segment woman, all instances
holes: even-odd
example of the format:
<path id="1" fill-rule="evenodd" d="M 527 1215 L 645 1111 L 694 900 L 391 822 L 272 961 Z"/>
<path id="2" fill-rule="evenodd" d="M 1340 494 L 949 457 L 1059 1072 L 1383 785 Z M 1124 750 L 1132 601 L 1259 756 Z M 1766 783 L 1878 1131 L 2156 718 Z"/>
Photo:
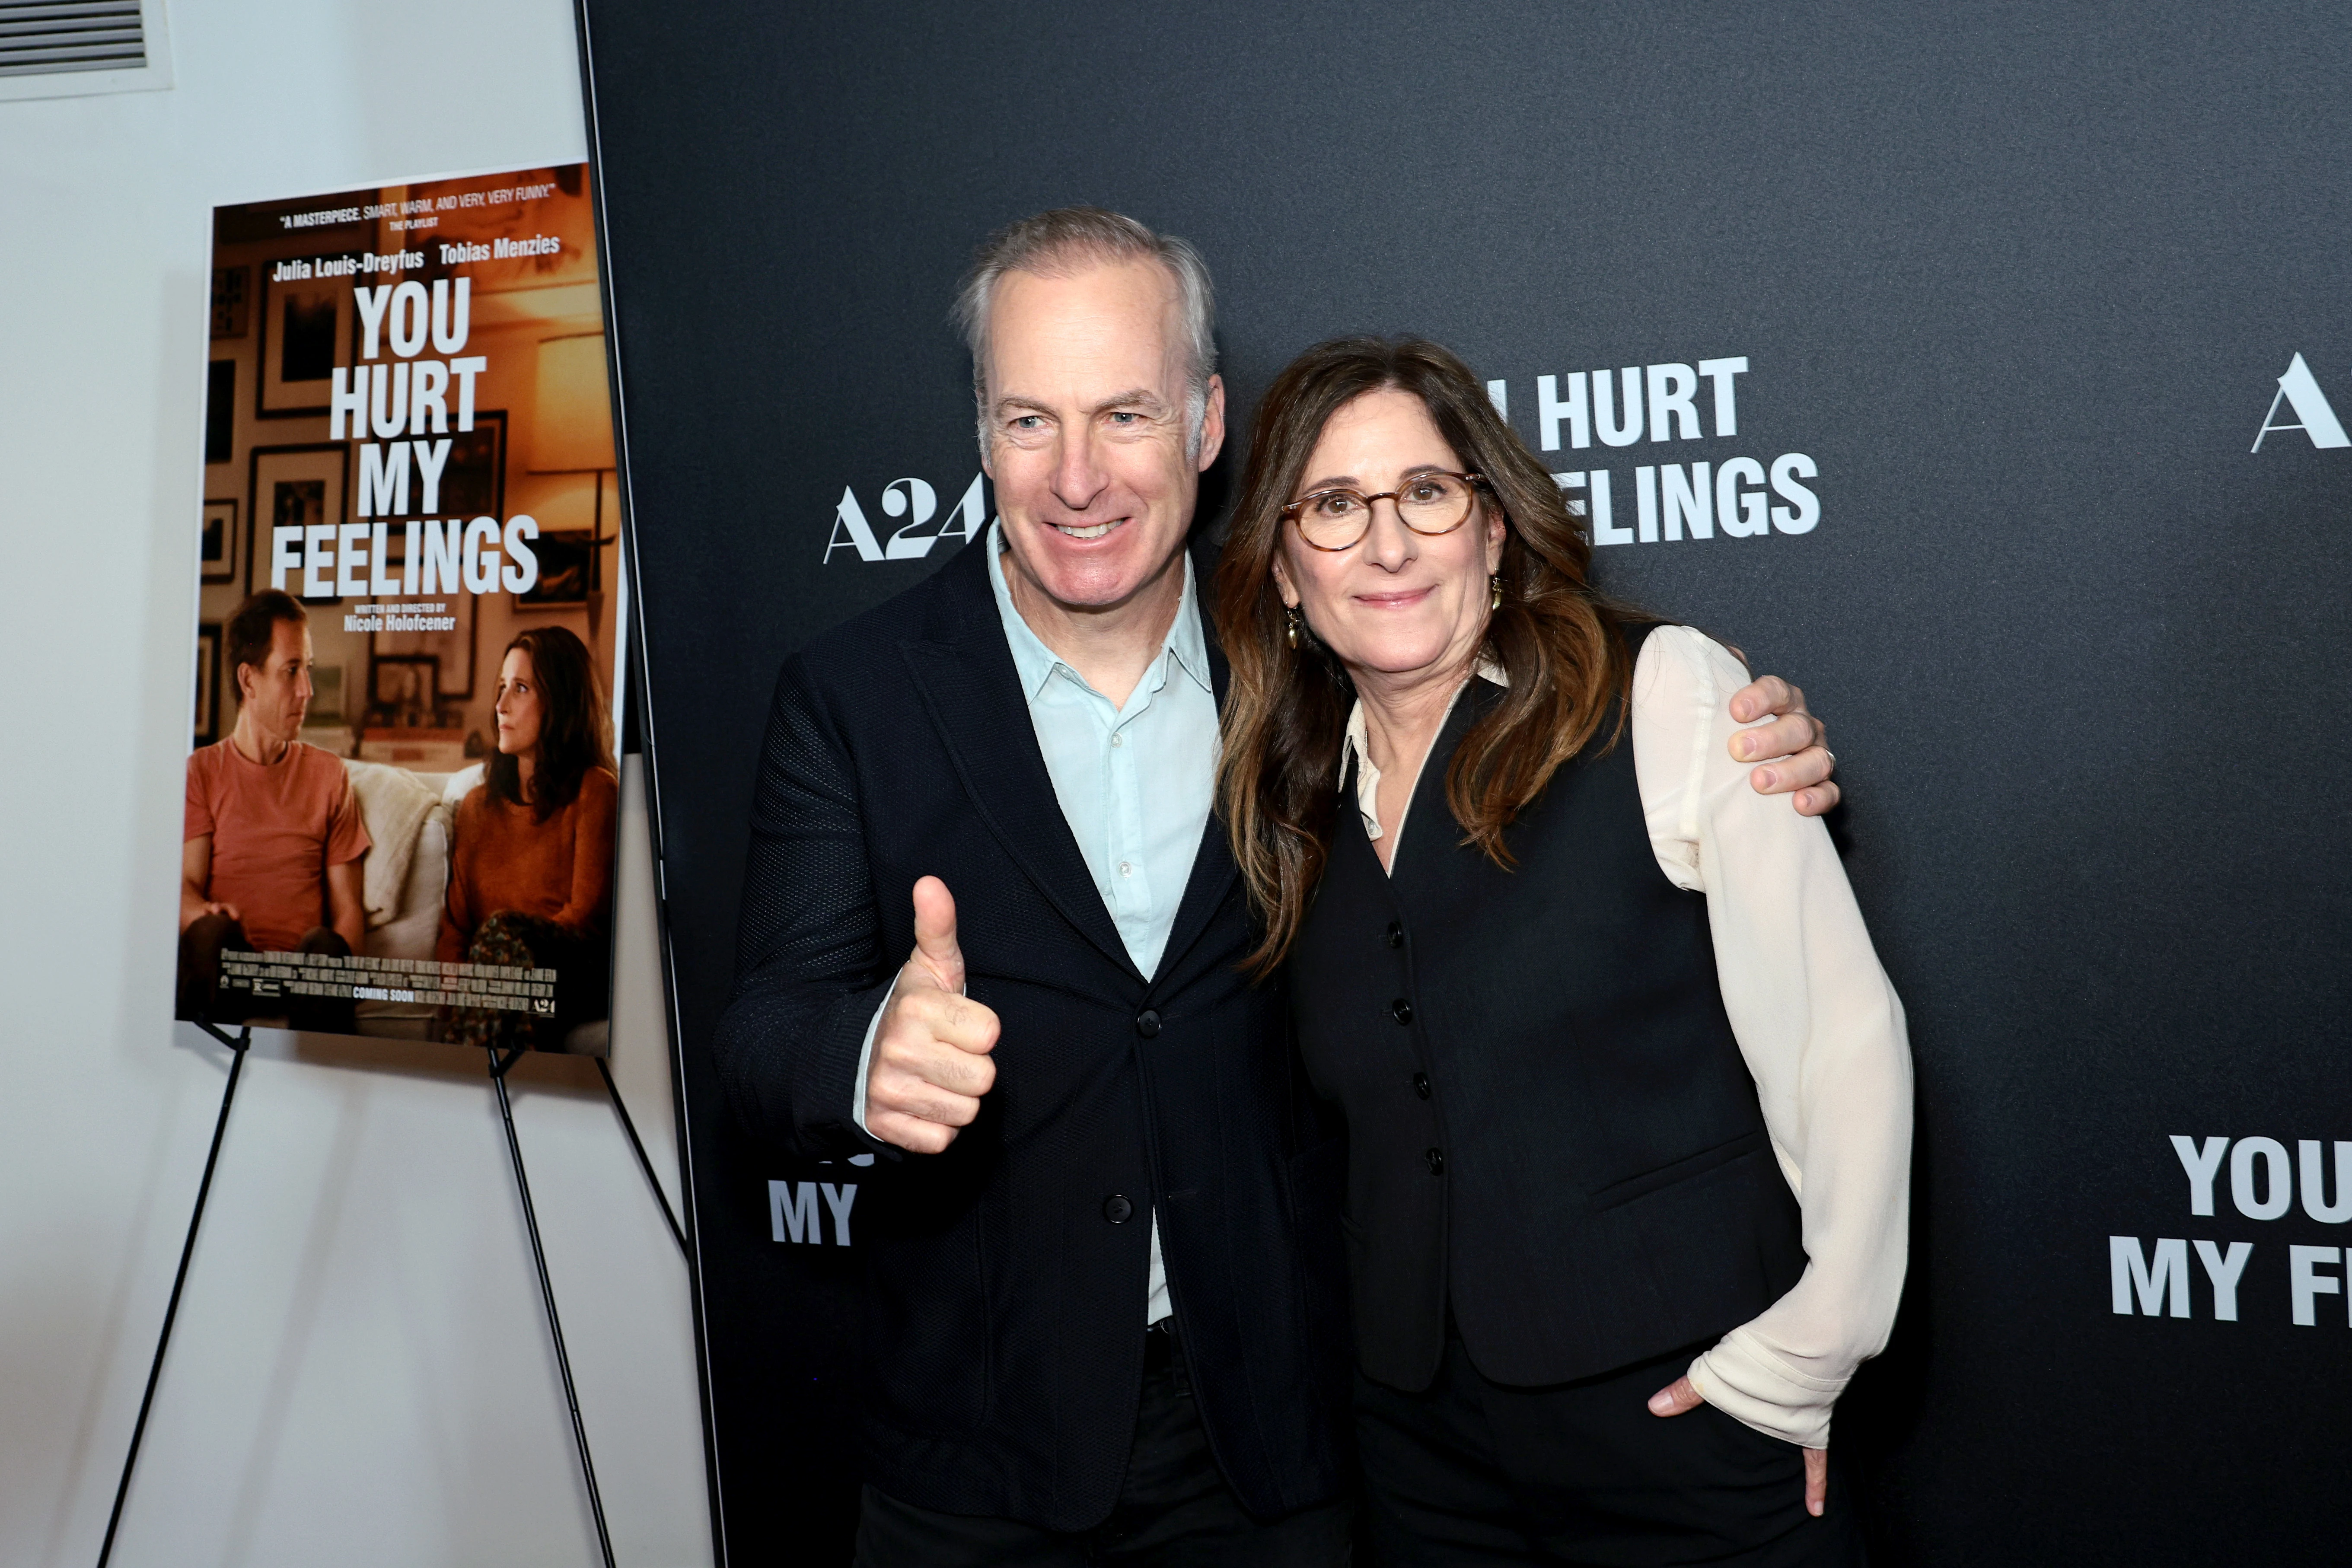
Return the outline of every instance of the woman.
<path id="1" fill-rule="evenodd" d="M 1557 487 L 1455 356 L 1427 342 L 1349 339 L 1315 347 L 1280 374 L 1258 411 L 1249 469 L 1218 578 L 1218 628 L 1233 669 L 1218 795 L 1266 935 L 1254 960 L 1265 973 L 1286 962 L 1307 1071 L 1349 1122 L 1348 1245 L 1359 1356 L 1358 1429 L 1374 1540 L 1391 1562 L 1785 1563 L 1857 1562 L 1860 1537 L 1842 1496 L 1823 1517 L 1831 1407 L 1856 1364 L 1884 1345 L 1904 1273 L 1911 1082 L 1904 1024 L 1823 828 L 1748 789 L 1723 703 L 1748 678 L 1734 656 L 1699 634 L 1612 605 L 1589 584 L 1589 550 Z"/>
<path id="2" fill-rule="evenodd" d="M 555 970 L 558 976 L 553 1016 L 473 1007 L 452 1009 L 453 1036 L 473 1045 L 560 1049 L 572 1026 L 607 1016 L 612 886 L 617 784 L 590 655 L 576 635 L 559 626 L 518 634 L 506 649 L 496 694 L 497 744 L 479 784 L 457 809 L 449 884 L 436 950 L 440 960 Z"/>

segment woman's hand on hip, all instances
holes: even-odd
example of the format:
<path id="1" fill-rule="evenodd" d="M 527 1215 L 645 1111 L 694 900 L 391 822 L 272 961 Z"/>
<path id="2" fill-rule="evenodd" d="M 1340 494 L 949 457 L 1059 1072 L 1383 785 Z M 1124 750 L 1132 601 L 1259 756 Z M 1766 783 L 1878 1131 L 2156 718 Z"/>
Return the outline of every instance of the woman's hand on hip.
<path id="1" fill-rule="evenodd" d="M 1706 1403 L 1686 1374 L 1653 1394 L 1647 1406 L 1655 1416 L 1669 1417 L 1681 1415 Z M 1808 1513 L 1818 1518 L 1825 1512 L 1826 1485 L 1826 1448 L 1802 1447 L 1805 1477 L 1805 1502 Z"/>

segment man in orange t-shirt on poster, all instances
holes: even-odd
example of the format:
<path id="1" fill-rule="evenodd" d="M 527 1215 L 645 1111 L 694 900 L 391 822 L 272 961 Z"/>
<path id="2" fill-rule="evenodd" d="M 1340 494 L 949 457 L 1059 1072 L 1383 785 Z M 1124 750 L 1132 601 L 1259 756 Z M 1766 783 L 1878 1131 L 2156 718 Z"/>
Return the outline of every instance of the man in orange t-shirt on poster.
<path id="1" fill-rule="evenodd" d="M 290 995 L 281 1001 L 219 988 L 220 955 L 225 949 L 349 956 L 361 947 L 364 931 L 362 863 L 371 843 L 344 767 L 335 756 L 298 739 L 311 696 L 312 642 L 303 605 L 283 591 L 267 590 L 249 596 L 225 626 L 226 658 L 240 700 L 237 721 L 228 739 L 194 752 L 187 764 L 176 1017 L 236 1023 L 256 1012 L 283 1012 L 292 1027 L 320 1032 L 353 1032 L 353 998 Z"/>

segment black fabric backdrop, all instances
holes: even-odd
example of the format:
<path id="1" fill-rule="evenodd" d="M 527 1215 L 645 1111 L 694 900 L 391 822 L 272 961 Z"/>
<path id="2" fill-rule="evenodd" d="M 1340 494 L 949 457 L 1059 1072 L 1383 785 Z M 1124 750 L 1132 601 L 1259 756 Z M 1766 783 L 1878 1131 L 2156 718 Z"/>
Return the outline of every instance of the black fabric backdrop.
<path id="1" fill-rule="evenodd" d="M 1615 525 L 1637 527 L 1639 466 L 1808 456 L 1821 517 L 1811 531 L 1632 544 L 1601 552 L 1610 586 L 1726 637 L 1802 683 L 1832 722 L 1850 800 L 1834 826 L 1884 959 L 1911 1010 L 1920 1111 L 1915 1258 L 1896 1340 L 1842 1405 L 1837 1440 L 1865 1466 L 1877 1531 L 1893 1562 L 2343 1562 L 2352 1508 L 2342 1459 L 2352 1368 L 2345 1296 L 2317 1294 L 2311 1327 L 2293 1323 L 2289 1246 L 2341 1247 L 2352 1226 L 2265 1208 L 2266 1151 L 2199 1216 L 2170 1136 L 2352 1140 L 2346 1051 L 2345 592 L 2352 458 L 2317 421 L 2253 441 L 2294 357 L 2350 416 L 2348 37 L 2339 6 L 1536 5 L 839 6 L 585 0 L 593 129 L 604 198 L 713 1437 L 725 1550 L 734 1562 L 845 1562 L 855 1463 L 845 1439 L 856 1255 L 815 1206 L 771 1205 L 769 1184 L 855 1180 L 739 1146 L 714 1095 L 705 1043 L 727 993 L 755 748 L 777 663 L 807 637 L 898 591 L 948 554 L 866 562 L 843 520 L 846 489 L 881 552 L 934 500 L 933 532 L 977 474 L 967 358 L 944 320 L 959 268 L 991 227 L 1053 204 L 1100 202 L 1202 245 L 1220 285 L 1224 370 L 1240 412 L 1300 346 L 1342 330 L 1431 334 L 1505 385 L 1514 423 L 1539 439 L 1538 377 L 1740 356 L 1735 437 L 1719 437 L 1702 380 L 1697 437 L 1557 452 L 1562 471 L 1609 468 Z M 2114 1310 L 2112 1236 L 2162 1261 L 2161 1238 L 2252 1243 L 2231 1322 L 2191 1253 L 2187 1320 Z M 1211 518 L 1238 468 L 1229 453 L 1205 498 Z"/>

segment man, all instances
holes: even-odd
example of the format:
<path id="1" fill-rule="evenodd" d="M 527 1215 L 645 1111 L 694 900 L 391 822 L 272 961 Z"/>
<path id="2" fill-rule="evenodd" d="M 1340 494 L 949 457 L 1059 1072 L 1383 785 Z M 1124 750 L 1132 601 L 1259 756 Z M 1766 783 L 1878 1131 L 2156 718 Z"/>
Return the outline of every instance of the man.
<path id="1" fill-rule="evenodd" d="M 1223 826 L 1209 816 L 1223 659 L 1206 637 L 1188 539 L 1201 473 L 1215 459 L 1226 428 L 1204 267 L 1191 247 L 1115 215 L 1082 207 L 1042 214 L 995 236 L 959 300 L 973 358 L 983 463 L 995 485 L 1002 521 L 927 582 L 808 645 L 781 673 L 758 785 L 734 996 L 713 1043 L 729 1100 L 752 1132 L 811 1158 L 885 1152 L 860 1213 L 872 1286 L 861 1433 L 866 1466 L 857 1556 L 864 1565 L 1192 1561 L 1276 1565 L 1344 1561 L 1349 1340 L 1339 1246 L 1339 1159 L 1293 1057 L 1282 988 L 1244 980 L 1251 928 Z M 1759 718 L 1776 698 L 1791 716 L 1763 733 L 1773 756 L 1817 739 L 1796 695 L 1775 686 L 1739 694 Z M 1827 753 L 1813 750 L 1774 765 L 1775 784 L 1828 809 Z"/>
<path id="2" fill-rule="evenodd" d="M 348 956 L 361 947 L 364 931 L 362 863 L 371 844 L 344 768 L 337 758 L 298 739 L 311 696 L 312 643 L 303 605 L 284 592 L 266 590 L 250 596 L 226 623 L 225 654 L 241 704 L 229 738 L 192 753 L 186 771 L 177 1017 L 234 1023 L 256 1012 L 284 1011 L 294 1028 L 352 1033 L 354 1001 L 299 995 L 258 1005 L 249 994 L 218 988 L 223 949 Z"/>

